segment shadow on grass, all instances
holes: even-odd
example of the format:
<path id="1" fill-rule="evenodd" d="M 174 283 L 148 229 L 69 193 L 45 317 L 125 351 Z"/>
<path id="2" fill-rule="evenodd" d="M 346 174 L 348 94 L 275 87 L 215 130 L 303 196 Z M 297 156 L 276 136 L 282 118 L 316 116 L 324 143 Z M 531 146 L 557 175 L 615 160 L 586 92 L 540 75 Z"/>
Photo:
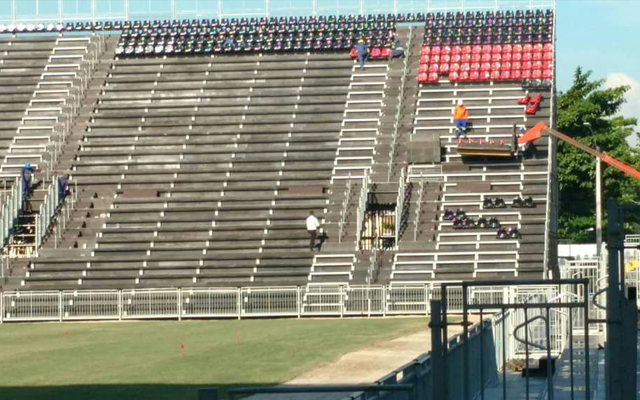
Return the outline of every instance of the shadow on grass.
<path id="1" fill-rule="evenodd" d="M 211 383 L 199 385 L 159 384 L 89 385 L 49 386 L 36 387 L 32 386 L 17 387 L 0 386 L 0 399 L 5 400 L 198 400 L 198 389 L 205 388 L 217 388 L 220 393 L 220 400 L 228 399 L 228 390 L 232 388 L 249 387 L 263 387 L 272 386 L 276 384 L 236 384 L 232 385 Z"/>

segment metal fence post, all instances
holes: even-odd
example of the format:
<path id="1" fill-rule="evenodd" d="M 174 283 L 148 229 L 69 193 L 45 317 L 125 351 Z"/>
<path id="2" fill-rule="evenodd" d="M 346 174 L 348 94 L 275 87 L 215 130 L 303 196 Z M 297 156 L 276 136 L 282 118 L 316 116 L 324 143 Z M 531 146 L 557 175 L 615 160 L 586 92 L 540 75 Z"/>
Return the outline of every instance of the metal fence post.
<path id="1" fill-rule="evenodd" d="M 296 294 L 297 298 L 297 317 L 300 319 L 302 315 L 302 304 L 301 287 L 299 286 L 298 285 Z"/>
<path id="2" fill-rule="evenodd" d="M 123 310 L 122 291 L 123 290 L 118 290 L 117 293 L 117 303 L 118 320 L 122 322 Z"/>
<path id="3" fill-rule="evenodd" d="M 237 316 L 238 320 L 240 320 L 242 315 L 242 292 L 241 294 L 242 288 L 238 287 L 240 288 L 237 288 Z"/>
<path id="4" fill-rule="evenodd" d="M 382 288 L 382 299 L 381 303 L 383 316 L 386 317 L 387 313 L 387 301 L 388 291 L 388 287 L 387 285 L 383 285 Z"/>
<path id="5" fill-rule="evenodd" d="M 339 288 L 340 307 L 340 318 L 343 318 L 344 316 L 344 288 L 345 287 L 341 286 Z"/>
<path id="6" fill-rule="evenodd" d="M 58 291 L 58 303 L 59 311 L 58 309 L 59 317 L 59 322 L 62 322 L 63 320 L 63 301 L 62 290 Z"/>
<path id="7" fill-rule="evenodd" d="M 178 320 L 181 321 L 182 321 L 182 288 L 178 288 L 177 305 Z"/>
<path id="8" fill-rule="evenodd" d="M 442 303 L 438 300 L 433 300 L 430 302 L 431 314 L 431 320 L 429 324 L 431 330 L 432 348 L 431 355 L 432 361 L 431 365 L 432 371 L 432 388 L 431 399 L 440 399 L 447 400 L 446 385 L 446 375 L 442 342 Z"/>

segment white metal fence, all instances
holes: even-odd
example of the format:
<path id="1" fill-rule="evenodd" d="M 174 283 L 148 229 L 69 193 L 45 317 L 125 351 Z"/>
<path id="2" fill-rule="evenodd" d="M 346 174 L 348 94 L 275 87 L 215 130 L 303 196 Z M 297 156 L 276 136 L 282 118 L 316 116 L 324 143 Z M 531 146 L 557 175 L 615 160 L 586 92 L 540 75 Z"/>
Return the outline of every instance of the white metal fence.
<path id="1" fill-rule="evenodd" d="M 430 315 L 429 301 L 441 299 L 441 288 L 431 283 L 411 286 L 352 286 L 195 288 L 35 291 L 7 291 L 0 294 L 0 322 L 96 320 L 210 318 L 289 317 L 322 316 L 346 317 L 352 316 Z M 469 298 L 479 302 L 489 299 L 495 303 L 506 303 L 522 294 L 522 289 L 510 288 L 492 288 L 470 289 Z M 447 294 L 447 307 L 450 312 L 462 312 L 462 288 L 449 286 Z"/>
<path id="2" fill-rule="evenodd" d="M 343 14 L 425 12 L 447 11 L 462 11 L 515 9 L 555 8 L 555 0 L 361 0 L 247 0 L 241 1 L 219 0 L 80 0 L 5 0 L 0 15 L 0 22 L 16 24 L 24 23 L 109 20 L 207 18 L 318 15 Z"/>

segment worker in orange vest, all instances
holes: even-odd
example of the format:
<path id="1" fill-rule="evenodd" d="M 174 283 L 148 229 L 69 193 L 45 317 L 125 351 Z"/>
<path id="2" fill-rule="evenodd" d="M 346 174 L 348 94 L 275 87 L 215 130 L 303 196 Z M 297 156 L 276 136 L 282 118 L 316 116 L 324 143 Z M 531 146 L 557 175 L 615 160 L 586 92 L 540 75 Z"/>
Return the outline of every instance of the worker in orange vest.
<path id="1" fill-rule="evenodd" d="M 466 134 L 468 115 L 468 111 L 464 105 L 462 99 L 459 99 L 453 113 L 454 121 L 456 132 L 456 138 L 458 138 L 463 134 L 466 138 Z"/>

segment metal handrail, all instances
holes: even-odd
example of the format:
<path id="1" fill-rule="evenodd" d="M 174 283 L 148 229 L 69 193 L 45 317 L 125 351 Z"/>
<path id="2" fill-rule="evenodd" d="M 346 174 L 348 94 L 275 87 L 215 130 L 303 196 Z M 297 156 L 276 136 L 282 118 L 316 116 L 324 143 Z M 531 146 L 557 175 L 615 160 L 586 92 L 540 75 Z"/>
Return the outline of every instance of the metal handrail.
<path id="1" fill-rule="evenodd" d="M 366 283 L 369 287 L 370 286 L 376 266 L 378 261 L 378 256 L 376 247 L 372 249 L 372 254 L 370 258 L 370 264 L 367 273 L 366 279 Z"/>
<path id="2" fill-rule="evenodd" d="M 342 204 L 341 215 L 339 223 L 339 231 L 338 242 L 342 244 L 342 239 L 346 223 L 348 206 L 350 200 L 352 188 L 351 174 L 349 172 L 349 178 L 347 182 L 347 186 L 345 192 L 344 199 Z"/>
<path id="3" fill-rule="evenodd" d="M 395 156 L 397 151 L 398 143 L 399 129 L 401 114 L 401 110 L 404 97 L 404 93 L 407 77 L 409 53 L 413 35 L 413 26 L 410 25 L 408 39 L 406 44 L 407 52 L 403 61 L 403 72 L 400 83 L 400 90 L 398 96 L 396 111 L 394 122 L 394 130 L 392 134 L 392 139 L 389 153 L 388 170 L 388 182 L 390 182 L 394 164 L 395 164 Z"/>
<path id="4" fill-rule="evenodd" d="M 8 243 L 19 214 L 23 207 L 23 182 L 21 178 L 16 178 L 15 182 L 8 195 L 5 196 L 3 203 L 0 207 L 0 242 L 3 248 L 6 242 Z"/>
<path id="5" fill-rule="evenodd" d="M 406 170 L 404 167 L 401 171 L 401 175 L 399 181 L 399 185 L 396 205 L 395 226 L 395 243 L 396 249 L 399 243 L 401 226 L 403 218 L 404 210 L 404 205 L 406 193 Z"/>
<path id="6" fill-rule="evenodd" d="M 418 233 L 420 220 L 420 216 L 422 211 L 423 198 L 424 194 L 424 180 L 420 178 L 419 188 L 419 192 L 416 209 L 415 211 L 414 234 L 414 242 L 415 240 L 416 242 Z"/>
<path id="7" fill-rule="evenodd" d="M 362 186 L 359 198 L 358 208 L 357 215 L 357 228 L 356 236 L 357 240 L 356 245 L 356 250 L 359 250 L 361 245 L 362 233 L 367 206 L 370 179 L 369 172 L 365 169 L 364 175 L 362 179 Z"/>

